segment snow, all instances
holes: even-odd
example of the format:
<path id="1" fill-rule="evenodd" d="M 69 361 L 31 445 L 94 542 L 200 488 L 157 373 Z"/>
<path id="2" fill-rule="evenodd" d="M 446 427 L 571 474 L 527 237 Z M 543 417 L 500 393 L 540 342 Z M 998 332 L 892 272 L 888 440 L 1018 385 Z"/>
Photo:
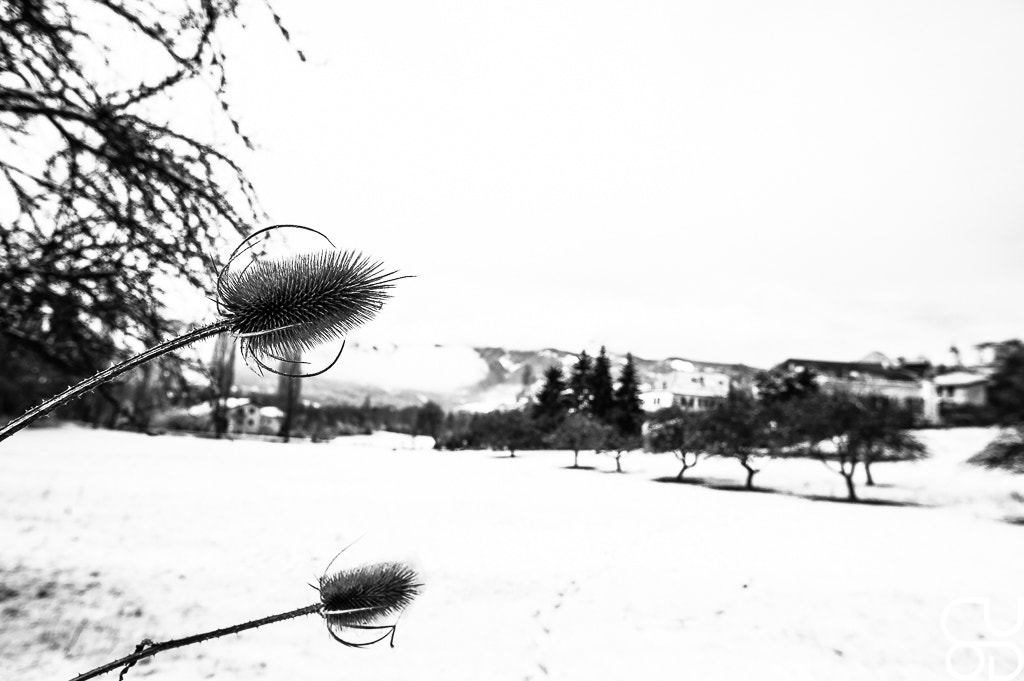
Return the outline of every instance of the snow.
<path id="1" fill-rule="evenodd" d="M 341 359 L 324 376 L 347 384 L 370 385 L 386 390 L 405 390 L 441 393 L 455 392 L 475 385 L 487 377 L 489 370 L 487 363 L 472 347 L 453 345 L 438 346 L 431 344 L 372 344 L 351 342 L 347 344 Z M 329 363 L 333 357 L 333 352 L 330 358 L 317 357 L 314 362 L 317 366 Z"/>
<path id="2" fill-rule="evenodd" d="M 514 362 L 507 354 L 503 354 L 498 359 L 500 366 L 506 370 L 510 375 L 520 368 L 523 364 Z"/>
<path id="3" fill-rule="evenodd" d="M 284 411 L 277 407 L 270 405 L 259 408 L 259 412 L 260 416 L 266 418 L 284 418 L 286 414 Z"/>
<path id="4" fill-rule="evenodd" d="M 491 387 L 477 394 L 478 399 L 471 402 L 461 404 L 456 407 L 457 411 L 472 413 L 485 413 L 513 409 L 522 405 L 525 394 L 535 394 L 540 388 L 524 388 L 523 384 L 513 383 L 503 383 Z"/>
<path id="5" fill-rule="evenodd" d="M 670 361 L 670 367 L 673 371 L 686 372 L 692 373 L 696 371 L 695 365 L 688 361 L 680 359 L 674 359 Z"/>
<path id="6" fill-rule="evenodd" d="M 434 452 L 408 436 L 381 434 L 312 445 L 206 440 L 64 427 L 28 430 L 0 446 L 0 598 L 0 679 L 63 679 L 129 652 L 145 635 L 160 641 L 299 607 L 316 600 L 313 583 L 337 551 L 362 537 L 340 560 L 408 560 L 420 569 L 427 588 L 400 621 L 395 648 L 347 649 L 330 640 L 317 617 L 306 617 L 156 656 L 131 670 L 126 678 L 182 679 L 434 679 L 480 681 L 493 679 L 845 681 L 850 679 L 917 680 L 948 678 L 940 619 L 945 606 L 957 597 L 983 595 L 1006 599 L 1020 592 L 1023 528 L 1001 520 L 1024 512 L 1021 478 L 962 465 L 994 435 L 983 429 L 924 432 L 935 457 L 922 463 L 877 465 L 878 488 L 859 488 L 863 497 L 917 502 L 923 506 L 857 505 L 810 500 L 812 495 L 843 495 L 842 480 L 817 462 L 767 461 L 756 482 L 779 493 L 749 493 L 653 481 L 678 472 L 672 455 L 626 454 L 620 476 L 611 458 L 581 452 L 580 463 L 595 469 L 570 470 L 571 452 L 525 452 L 512 459 L 490 452 Z M 742 470 L 732 461 L 708 461 L 687 472 L 712 484 L 742 482 Z"/>

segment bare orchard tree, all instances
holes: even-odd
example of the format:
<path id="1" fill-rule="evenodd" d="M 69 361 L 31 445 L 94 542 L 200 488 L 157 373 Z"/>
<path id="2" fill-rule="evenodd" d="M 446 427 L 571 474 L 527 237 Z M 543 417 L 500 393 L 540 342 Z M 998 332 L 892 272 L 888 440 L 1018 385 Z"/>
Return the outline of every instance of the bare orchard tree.
<path id="1" fill-rule="evenodd" d="M 580 450 L 589 450 L 598 451 L 611 436 L 613 432 L 612 427 L 582 413 L 573 413 L 564 418 L 555 430 L 544 438 L 544 442 L 550 447 L 557 449 L 563 449 L 572 451 L 574 455 L 572 468 L 579 468 L 578 459 Z"/>
<path id="2" fill-rule="evenodd" d="M 476 432 L 475 439 L 477 444 L 494 450 L 504 450 L 509 452 L 509 457 L 513 459 L 518 451 L 542 448 L 541 434 L 532 418 L 520 409 L 507 410 L 478 415 L 473 426 Z"/>
<path id="3" fill-rule="evenodd" d="M 708 413 L 686 411 L 677 407 L 672 407 L 655 413 L 650 419 L 646 445 L 649 452 L 673 452 L 682 465 L 675 479 L 682 481 L 686 472 L 697 464 L 711 446 Z"/>
<path id="4" fill-rule="evenodd" d="M 57 374 L 61 382 L 88 375 L 127 351 L 132 338 L 146 344 L 173 331 L 159 301 L 161 274 L 208 290 L 224 240 L 237 240 L 259 216 L 252 186 L 226 149 L 200 136 L 158 115 L 194 81 L 203 84 L 241 146 L 251 146 L 229 107 L 227 61 L 218 36 L 226 25 L 238 22 L 239 0 L 194 0 L 177 3 L 109 0 L 0 0 L 0 207 L 0 308 L 5 312 L 0 337 L 8 371 L 27 370 Z"/>
<path id="5" fill-rule="evenodd" d="M 791 410 L 788 427 L 794 434 L 794 439 L 800 442 L 802 451 L 806 456 L 819 460 L 831 470 L 841 476 L 846 484 L 848 501 L 858 501 L 853 475 L 861 461 L 861 449 L 854 435 L 858 424 L 860 403 L 858 398 L 843 393 L 833 394 L 823 393 L 802 401 L 800 410 Z"/>
<path id="6" fill-rule="evenodd" d="M 771 446 L 773 438 L 773 424 L 768 406 L 744 394 L 731 395 L 723 402 L 714 406 L 705 416 L 711 452 L 718 456 L 733 459 L 741 465 L 746 473 L 745 489 L 754 490 L 754 479 L 766 457 L 774 454 L 777 449 Z"/>
<path id="7" fill-rule="evenodd" d="M 603 445 L 603 450 L 611 454 L 615 460 L 617 473 L 624 473 L 621 463 L 622 456 L 630 451 L 641 449 L 643 444 L 641 436 L 637 434 L 624 433 L 612 428 Z"/>
<path id="8" fill-rule="evenodd" d="M 868 401 L 865 407 L 860 437 L 862 441 L 864 466 L 867 486 L 875 486 L 871 466 L 875 463 L 921 460 L 928 455 L 927 449 L 908 429 L 913 426 L 914 412 L 910 407 L 894 400 L 879 397 Z"/>
<path id="9" fill-rule="evenodd" d="M 854 479 L 855 471 L 863 464 L 865 468 L 878 461 L 913 460 L 923 458 L 927 453 L 922 444 L 907 431 L 908 419 L 898 406 L 881 397 L 839 394 L 821 395 L 806 399 L 795 426 L 802 433 L 800 439 L 804 442 L 807 454 L 822 461 L 832 470 L 842 476 L 846 485 L 848 501 L 858 501 Z M 874 484 L 869 472 L 869 484 Z"/>

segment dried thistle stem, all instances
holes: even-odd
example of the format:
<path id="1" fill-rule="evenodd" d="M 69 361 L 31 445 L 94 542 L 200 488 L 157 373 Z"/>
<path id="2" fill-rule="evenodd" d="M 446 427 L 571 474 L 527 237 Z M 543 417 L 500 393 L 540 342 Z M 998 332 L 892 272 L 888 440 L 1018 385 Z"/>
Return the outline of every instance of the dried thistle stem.
<path id="1" fill-rule="evenodd" d="M 165 341 L 121 363 L 97 373 L 28 411 L 10 422 L 0 430 L 0 442 L 56 409 L 103 383 L 164 354 L 231 329 L 231 321 L 223 320 L 201 327 L 181 336 Z"/>
<path id="2" fill-rule="evenodd" d="M 324 605 L 318 602 L 294 610 L 194 635 L 162 642 L 153 643 L 143 642 L 135 652 L 74 677 L 71 681 L 84 681 L 123 667 L 134 664 L 139 661 L 165 651 L 198 643 L 285 620 L 320 612 Z"/>

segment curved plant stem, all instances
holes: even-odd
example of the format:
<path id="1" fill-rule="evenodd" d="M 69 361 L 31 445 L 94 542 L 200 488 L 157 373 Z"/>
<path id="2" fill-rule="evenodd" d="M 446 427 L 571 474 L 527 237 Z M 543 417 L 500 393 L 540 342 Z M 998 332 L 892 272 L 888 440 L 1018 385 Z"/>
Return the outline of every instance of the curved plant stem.
<path id="1" fill-rule="evenodd" d="M 166 353 L 230 329 L 231 323 L 227 320 L 221 320 L 159 344 L 123 362 L 100 372 L 40 404 L 0 429 L 0 442 L 42 417 L 93 388 L 119 375 Z"/>
<path id="2" fill-rule="evenodd" d="M 319 612 L 324 606 L 319 602 L 301 608 L 251 621 L 182 638 L 156 643 L 144 641 L 135 652 L 89 671 L 75 677 L 70 681 L 83 681 L 91 679 L 119 668 L 134 664 L 140 660 L 153 656 L 161 652 L 194 644 L 255 628 L 269 624 Z"/>

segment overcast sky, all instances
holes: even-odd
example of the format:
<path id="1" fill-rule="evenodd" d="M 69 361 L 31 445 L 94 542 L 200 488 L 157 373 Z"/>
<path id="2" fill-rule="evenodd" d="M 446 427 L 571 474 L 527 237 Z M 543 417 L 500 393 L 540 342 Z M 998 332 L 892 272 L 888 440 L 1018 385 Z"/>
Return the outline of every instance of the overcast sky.
<path id="1" fill-rule="evenodd" d="M 852 361 L 875 349 L 894 356 L 924 353 L 939 361 L 947 347 L 1024 335 L 1024 114 L 1024 2 L 977 0 L 674 0 L 663 2 L 320 2 L 288 0 L 276 7 L 309 61 L 301 64 L 258 6 L 250 12 L 247 32 L 229 40 L 236 110 L 261 149 L 243 158 L 273 222 L 296 222 L 324 229 L 340 247 L 360 249 L 417 278 L 403 282 L 379 318 L 358 335 L 360 339 L 575 349 L 601 344 L 647 357 L 670 356 L 769 365 L 791 356 Z"/>

